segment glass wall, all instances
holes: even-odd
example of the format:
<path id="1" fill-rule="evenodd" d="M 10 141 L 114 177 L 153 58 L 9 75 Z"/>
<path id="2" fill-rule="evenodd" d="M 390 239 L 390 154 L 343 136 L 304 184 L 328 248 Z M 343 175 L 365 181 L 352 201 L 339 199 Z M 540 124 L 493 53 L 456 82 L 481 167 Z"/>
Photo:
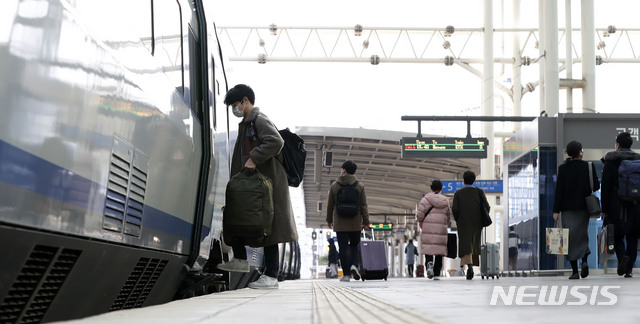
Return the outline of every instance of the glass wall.
<path id="1" fill-rule="evenodd" d="M 538 215 L 539 197 L 539 182 L 538 149 L 534 149 L 512 162 L 508 166 L 508 195 L 509 225 L 514 227 L 515 232 L 518 236 L 519 241 L 518 248 L 516 270 L 523 270 L 538 269 L 539 249 Z"/>

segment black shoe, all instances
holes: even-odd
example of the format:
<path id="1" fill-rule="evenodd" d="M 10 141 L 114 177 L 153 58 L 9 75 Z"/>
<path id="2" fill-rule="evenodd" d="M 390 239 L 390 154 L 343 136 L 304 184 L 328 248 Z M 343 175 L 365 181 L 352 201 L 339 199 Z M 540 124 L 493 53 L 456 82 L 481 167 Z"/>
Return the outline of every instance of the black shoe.
<path id="1" fill-rule="evenodd" d="M 581 272 L 580 274 L 581 278 L 586 278 L 589 274 L 589 268 L 587 263 L 585 261 L 581 266 Z"/>
<path id="2" fill-rule="evenodd" d="M 627 273 L 628 264 L 630 260 L 630 258 L 629 257 L 625 255 L 619 262 L 618 264 L 617 273 L 620 277 L 621 276 Z"/>
<path id="3" fill-rule="evenodd" d="M 579 279 L 580 277 L 578 273 L 579 272 L 574 272 L 568 279 L 572 280 L 575 279 Z"/>
<path id="4" fill-rule="evenodd" d="M 472 279 L 474 275 L 474 271 L 472 267 L 469 267 L 466 274 L 466 278 L 467 280 L 471 280 Z"/>
<path id="5" fill-rule="evenodd" d="M 632 274 L 630 273 L 626 273 L 624 276 L 624 278 L 632 278 Z"/>

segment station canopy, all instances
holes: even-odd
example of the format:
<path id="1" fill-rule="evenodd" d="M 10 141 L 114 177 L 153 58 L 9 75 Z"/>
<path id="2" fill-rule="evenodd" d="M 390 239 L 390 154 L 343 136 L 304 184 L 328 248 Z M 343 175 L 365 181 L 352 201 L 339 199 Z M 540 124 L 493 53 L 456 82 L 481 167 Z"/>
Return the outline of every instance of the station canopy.
<path id="1" fill-rule="evenodd" d="M 304 178 L 302 183 L 306 216 L 306 228 L 326 228 L 326 205 L 330 185 L 340 176 L 342 163 L 347 160 L 353 160 L 358 167 L 355 175 L 365 186 L 371 223 L 396 222 L 413 223 L 416 207 L 422 196 L 431 191 L 429 185 L 433 179 L 448 180 L 462 180 L 462 174 L 469 169 L 479 174 L 481 159 L 457 158 L 401 158 L 401 138 L 415 136 L 415 133 L 356 128 L 306 127 L 297 127 L 295 132 L 304 139 L 307 155 Z"/>

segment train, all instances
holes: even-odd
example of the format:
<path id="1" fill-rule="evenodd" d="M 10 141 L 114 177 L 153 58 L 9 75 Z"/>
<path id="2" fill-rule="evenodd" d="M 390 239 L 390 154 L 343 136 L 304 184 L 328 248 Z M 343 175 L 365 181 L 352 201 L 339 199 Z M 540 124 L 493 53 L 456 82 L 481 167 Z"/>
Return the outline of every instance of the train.
<path id="1" fill-rule="evenodd" d="M 212 21 L 207 23 L 203 0 L 4 0 L 0 6 L 0 225 L 0 323 L 35 323 L 75 319 L 110 311 L 154 305 L 177 299 L 242 287 L 262 264 L 257 256 L 253 262 L 250 276 L 217 272 L 214 265 L 229 259 L 229 249 L 222 241 L 222 213 L 237 125 L 222 102 L 228 88 L 223 56 Z M 299 278 L 300 253 L 297 241 L 281 245 L 281 280 Z M 254 258 L 261 251 L 253 248 Z"/>

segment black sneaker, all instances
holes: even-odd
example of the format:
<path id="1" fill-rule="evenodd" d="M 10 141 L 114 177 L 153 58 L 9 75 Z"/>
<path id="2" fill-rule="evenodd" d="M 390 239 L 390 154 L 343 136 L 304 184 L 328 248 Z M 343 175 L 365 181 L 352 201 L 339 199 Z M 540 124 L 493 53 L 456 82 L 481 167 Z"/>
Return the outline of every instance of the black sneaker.
<path id="1" fill-rule="evenodd" d="M 579 272 L 574 272 L 568 279 L 572 280 L 575 279 L 579 279 L 580 277 L 578 273 Z"/>
<path id="2" fill-rule="evenodd" d="M 624 278 L 632 278 L 632 274 L 630 273 L 626 273 L 624 276 Z"/>
<path id="3" fill-rule="evenodd" d="M 581 272 L 580 274 L 581 278 L 586 278 L 589 274 L 589 268 L 587 263 L 585 261 L 581 266 Z"/>
<path id="4" fill-rule="evenodd" d="M 617 273 L 620 277 L 621 276 L 627 273 L 628 264 L 630 260 L 630 258 L 629 257 L 625 255 L 619 262 L 618 264 Z"/>
<path id="5" fill-rule="evenodd" d="M 472 267 L 470 267 L 467 269 L 466 278 L 467 280 L 471 280 L 472 279 L 474 275 L 474 271 Z"/>

